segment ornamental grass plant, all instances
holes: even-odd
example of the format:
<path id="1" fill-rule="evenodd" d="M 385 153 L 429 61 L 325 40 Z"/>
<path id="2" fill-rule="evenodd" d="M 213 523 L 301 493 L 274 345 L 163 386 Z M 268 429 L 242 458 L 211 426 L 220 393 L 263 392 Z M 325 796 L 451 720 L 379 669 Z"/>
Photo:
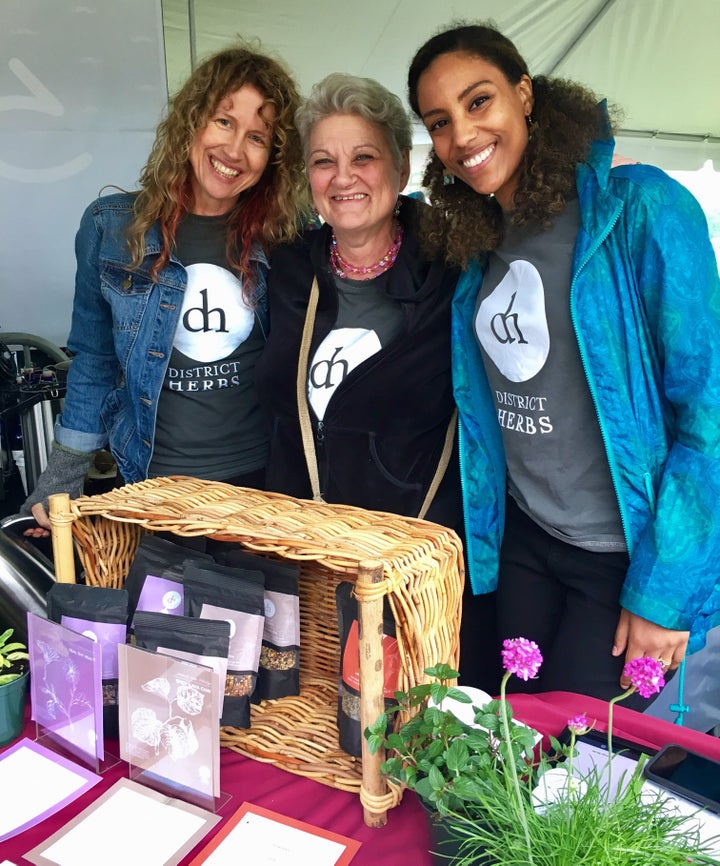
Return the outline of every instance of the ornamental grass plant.
<path id="1" fill-rule="evenodd" d="M 451 866 L 665 866 L 672 864 L 720 864 L 712 854 L 720 849 L 720 840 L 702 841 L 698 818 L 674 809 L 670 798 L 645 786 L 643 755 L 633 770 L 613 781 L 613 711 L 615 704 L 636 692 L 649 699 L 665 685 L 662 665 L 654 659 L 638 658 L 626 664 L 623 675 L 631 680 L 631 687 L 611 700 L 608 707 L 607 764 L 582 774 L 574 767 L 577 737 L 589 731 L 595 724 L 580 713 L 567 721 L 571 739 L 567 745 L 550 736 L 550 751 L 533 748 L 539 733 L 515 722 L 505 693 L 512 675 L 527 680 L 537 675 L 543 658 L 535 642 L 518 638 L 504 641 L 502 655 L 504 670 L 499 699 L 473 709 L 475 725 L 463 724 L 442 706 L 446 698 L 468 703 L 467 694 L 451 685 L 458 673 L 443 664 L 425 671 L 434 681 L 395 694 L 398 702 L 365 731 L 371 753 L 383 746 L 389 751 L 381 770 L 387 777 L 412 789 L 442 820 L 455 843 L 455 852 L 435 859 Z M 386 736 L 389 716 L 402 711 L 415 715 Z"/>

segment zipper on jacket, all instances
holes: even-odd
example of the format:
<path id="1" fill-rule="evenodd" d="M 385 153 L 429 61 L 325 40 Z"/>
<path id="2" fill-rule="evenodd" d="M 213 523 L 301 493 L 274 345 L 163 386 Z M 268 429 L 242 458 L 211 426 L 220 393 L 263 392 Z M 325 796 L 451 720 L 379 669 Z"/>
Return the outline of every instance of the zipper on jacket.
<path id="1" fill-rule="evenodd" d="M 570 313 L 585 377 L 590 392 L 606 455 L 612 483 L 618 505 L 619 513 L 628 553 L 631 551 L 631 541 L 624 506 L 619 492 L 620 488 L 618 478 L 617 467 L 604 420 L 600 412 L 598 399 L 595 384 L 590 375 L 585 347 L 578 324 L 575 306 L 575 290 L 577 279 L 581 272 L 610 234 L 618 221 L 623 209 L 622 204 L 603 234 L 597 239 L 580 264 L 572 278 L 570 288 Z"/>

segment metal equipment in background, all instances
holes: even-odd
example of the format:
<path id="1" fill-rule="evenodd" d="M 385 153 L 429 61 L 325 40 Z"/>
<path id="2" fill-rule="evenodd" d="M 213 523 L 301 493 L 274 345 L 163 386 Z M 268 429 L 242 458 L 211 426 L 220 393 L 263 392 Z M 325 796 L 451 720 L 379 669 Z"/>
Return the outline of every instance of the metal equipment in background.
<path id="1" fill-rule="evenodd" d="M 2 520 L 0 531 L 0 630 L 13 626 L 16 639 L 27 644 L 27 611 L 46 617 L 46 596 L 55 581 L 53 564 L 51 560 L 52 550 L 50 539 L 46 539 L 47 547 L 45 552 L 41 551 L 39 541 L 31 541 L 22 534 L 24 529 L 34 525 L 32 518 L 22 517 Z"/>
<path id="2" fill-rule="evenodd" d="M 34 489 L 39 476 L 46 466 L 52 443 L 55 419 L 62 409 L 66 389 L 67 373 L 71 360 L 61 348 L 41 337 L 31 334 L 0 331 L 0 421 L 2 432 L 2 492 L 15 469 L 19 472 L 26 495 Z"/>

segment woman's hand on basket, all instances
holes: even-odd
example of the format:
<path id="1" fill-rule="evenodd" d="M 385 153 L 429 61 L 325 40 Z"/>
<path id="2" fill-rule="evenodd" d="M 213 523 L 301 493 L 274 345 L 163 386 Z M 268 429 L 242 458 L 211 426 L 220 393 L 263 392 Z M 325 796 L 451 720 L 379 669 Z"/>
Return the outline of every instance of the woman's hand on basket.
<path id="1" fill-rule="evenodd" d="M 81 452 L 54 442 L 45 468 L 39 477 L 33 489 L 21 507 L 19 512 L 24 515 L 32 515 L 39 526 L 25 530 L 24 535 L 38 538 L 48 536 L 51 526 L 48 514 L 48 496 L 58 493 L 68 493 L 72 499 L 83 492 L 85 479 L 92 463 L 95 452 Z"/>
<path id="2" fill-rule="evenodd" d="M 31 509 L 31 513 L 38 526 L 26 529 L 23 534 L 29 537 L 39 538 L 48 537 L 50 534 L 51 524 L 47 513 L 42 503 L 35 503 Z"/>

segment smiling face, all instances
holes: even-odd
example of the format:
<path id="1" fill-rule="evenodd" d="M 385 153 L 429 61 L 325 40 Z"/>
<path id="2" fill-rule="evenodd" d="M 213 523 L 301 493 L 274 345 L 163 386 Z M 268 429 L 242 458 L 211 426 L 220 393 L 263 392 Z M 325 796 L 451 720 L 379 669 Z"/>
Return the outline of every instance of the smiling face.
<path id="1" fill-rule="evenodd" d="M 355 114 L 332 114 L 317 122 L 311 131 L 307 163 L 309 180 L 315 207 L 325 220 L 333 227 L 338 238 L 351 233 L 365 241 L 392 226 L 393 211 L 399 194 L 409 177 L 409 160 L 406 152 L 399 169 L 395 164 L 383 130 Z"/>
<path id="2" fill-rule="evenodd" d="M 233 208 L 241 192 L 250 188 L 258 182 L 267 165 L 273 138 L 271 125 L 275 115 L 274 109 L 256 88 L 248 84 L 224 97 L 204 128 L 198 130 L 191 144 L 189 158 L 193 172 L 191 180 L 193 195 L 192 212 L 200 215 L 215 216 L 227 213 Z"/>
<path id="3" fill-rule="evenodd" d="M 463 52 L 451 52 L 439 55 L 419 77 L 417 92 L 420 114 L 431 137 L 435 152 L 447 170 L 462 180 L 478 193 L 486 195 L 494 194 L 504 211 L 512 209 L 514 193 L 517 187 L 522 158 L 528 142 L 527 120 L 533 104 L 531 79 L 524 74 L 516 85 L 511 84 L 500 69 L 478 56 Z"/>

